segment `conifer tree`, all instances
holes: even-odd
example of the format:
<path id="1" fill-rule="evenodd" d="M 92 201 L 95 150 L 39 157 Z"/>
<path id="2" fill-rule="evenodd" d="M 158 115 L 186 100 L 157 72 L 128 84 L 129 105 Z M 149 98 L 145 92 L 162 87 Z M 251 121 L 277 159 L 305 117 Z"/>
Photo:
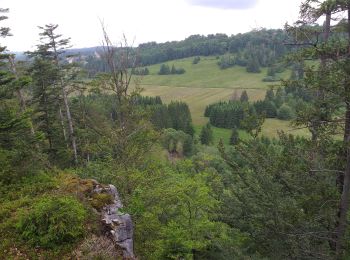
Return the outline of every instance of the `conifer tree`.
<path id="1" fill-rule="evenodd" d="M 200 134 L 200 138 L 201 144 L 205 145 L 209 145 L 213 143 L 213 132 L 210 124 L 209 123 L 204 126 L 203 126 Z"/>
<path id="2" fill-rule="evenodd" d="M 249 98 L 246 90 L 244 90 L 241 95 L 240 100 L 242 102 L 248 102 L 249 100 Z"/>
<path id="3" fill-rule="evenodd" d="M 246 68 L 247 72 L 254 73 L 259 73 L 261 72 L 260 67 L 258 60 L 254 57 L 250 57 L 250 59 L 248 61 L 247 66 Z"/>
<path id="4" fill-rule="evenodd" d="M 170 74 L 170 70 L 168 65 L 166 64 L 162 64 L 158 73 L 160 75 L 166 75 Z"/>
<path id="5" fill-rule="evenodd" d="M 76 142 L 76 138 L 74 130 L 74 126 L 68 96 L 68 85 L 73 82 L 71 81 L 73 77 L 74 80 L 74 70 L 72 70 L 70 65 L 63 64 L 63 58 L 62 56 L 67 48 L 69 48 L 70 38 L 62 38 L 62 35 L 55 33 L 59 25 L 49 24 L 42 27 L 38 27 L 43 31 L 38 35 L 40 35 L 42 43 L 37 46 L 37 50 L 32 55 L 46 60 L 51 62 L 55 65 L 58 72 L 58 78 L 56 83 L 55 83 L 60 90 L 64 108 L 68 125 L 69 137 L 74 156 L 74 160 L 77 165 L 78 161 L 78 155 Z M 61 118 L 61 122 L 63 130 L 64 136 L 65 134 L 64 120 Z M 62 118 L 62 110 L 59 106 L 59 114 Z"/>
<path id="6" fill-rule="evenodd" d="M 173 63 L 170 73 L 171 74 L 177 74 L 176 68 L 175 67 Z"/>
<path id="7" fill-rule="evenodd" d="M 59 72 L 56 66 L 50 61 L 37 57 L 32 63 L 30 70 L 32 78 L 32 99 L 31 101 L 34 106 L 35 117 L 34 120 L 38 128 L 38 130 L 45 134 L 49 145 L 48 150 L 53 156 L 57 156 L 56 152 L 59 152 L 59 147 L 63 147 L 65 149 L 66 145 L 65 140 L 65 131 L 62 133 L 62 127 L 58 112 L 60 107 L 60 90 L 55 85 L 59 78 Z"/>
<path id="8" fill-rule="evenodd" d="M 29 113 L 23 109 L 23 105 L 22 100 L 14 97 L 20 85 L 14 74 L 9 69 L 8 62 L 11 57 L 5 51 L 8 49 L 4 46 L 0 46 L 0 163 L 1 167 L 0 174 L 0 183 L 8 183 L 17 181 L 20 178 L 33 172 L 31 171 L 41 166 L 40 152 L 37 145 L 40 140 L 40 136 L 34 135 L 31 130 L 31 122 Z M 10 36 L 10 28 L 6 27 L 0 27 L 0 37 L 3 38 Z M 0 8 L 0 14 L 6 13 L 10 10 Z M 0 21 L 7 19 L 7 15 L 1 15 Z"/>
<path id="9" fill-rule="evenodd" d="M 233 128 L 231 133 L 230 140 L 230 145 L 237 145 L 239 142 L 239 134 L 237 128 Z"/>
<path id="10" fill-rule="evenodd" d="M 313 166 L 318 171 L 322 171 L 322 166 L 324 161 L 323 154 L 323 148 L 320 144 L 326 140 L 324 136 L 328 136 L 333 130 L 336 121 L 335 117 L 339 104 L 343 104 L 344 111 L 345 111 L 341 128 L 344 129 L 343 147 L 339 157 L 339 161 L 346 161 L 343 173 L 338 174 L 338 187 L 341 193 L 341 197 L 339 203 L 339 211 L 336 213 L 337 219 L 334 230 L 330 230 L 334 236 L 330 238 L 329 243 L 336 254 L 337 259 L 341 259 L 344 255 L 345 235 L 347 230 L 350 190 L 350 111 L 349 76 L 350 28 L 350 2 L 347 0 L 327 0 L 323 1 L 309 0 L 305 0 L 301 7 L 301 14 L 303 21 L 295 26 L 287 28 L 290 33 L 303 32 L 298 34 L 299 38 L 294 39 L 296 43 L 304 47 L 309 46 L 309 53 L 312 53 L 311 58 L 321 61 L 318 69 L 307 68 L 302 84 L 299 85 L 306 87 L 312 94 L 312 106 L 298 116 L 297 123 L 306 125 L 312 134 L 312 141 L 314 149 L 311 155 Z M 346 40 L 334 37 L 330 42 L 332 31 L 337 31 L 342 33 Z M 325 20 L 323 27 L 309 27 L 321 18 Z M 341 17 L 345 15 L 346 19 L 338 20 L 338 24 L 331 26 L 332 18 L 335 22 L 337 17 Z M 306 56 L 306 52 L 304 52 L 304 60 L 309 59 L 310 55 Z M 296 56 L 298 62 L 301 59 Z M 317 39 L 322 39 L 321 43 Z"/>

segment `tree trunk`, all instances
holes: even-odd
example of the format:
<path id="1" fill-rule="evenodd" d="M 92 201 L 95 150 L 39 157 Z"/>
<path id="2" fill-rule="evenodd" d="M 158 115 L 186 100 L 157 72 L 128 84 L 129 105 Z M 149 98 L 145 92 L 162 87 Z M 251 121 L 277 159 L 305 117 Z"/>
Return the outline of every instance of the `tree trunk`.
<path id="1" fill-rule="evenodd" d="M 75 136 L 74 131 L 73 123 L 71 114 L 67 95 L 62 77 L 61 75 L 60 81 L 60 85 L 65 108 L 68 125 L 69 135 L 74 155 L 74 160 L 76 165 L 78 162 L 78 158 L 76 140 Z M 54 59 L 57 67 L 60 68 L 58 53 L 56 47 L 56 42 L 54 37 L 52 36 L 51 40 L 52 42 L 54 53 Z"/>
<path id="2" fill-rule="evenodd" d="M 63 134 L 64 139 L 67 144 L 67 139 L 66 130 L 64 122 L 64 119 L 61 106 L 60 102 L 58 102 L 59 110 L 59 114 L 61 126 Z M 68 148 L 68 143 L 67 146 Z"/>
<path id="3" fill-rule="evenodd" d="M 349 147 L 350 139 L 350 134 L 347 132 L 346 149 L 346 166 L 344 176 L 344 180 L 341 198 L 339 208 L 339 218 L 338 225 L 336 231 L 337 238 L 336 243 L 336 253 L 338 257 L 342 257 L 341 256 L 343 249 L 343 242 L 347 224 L 347 215 L 349 207 L 350 185 L 350 145 Z M 345 124 L 348 126 L 350 125 L 350 106 L 349 102 L 346 106 L 346 115 L 347 115 Z M 350 127 L 347 127 L 348 132 L 349 131 Z"/>
<path id="4" fill-rule="evenodd" d="M 350 134 L 348 133 L 347 132 L 346 149 L 346 164 L 344 176 L 344 180 L 343 189 L 340 201 L 339 210 L 339 220 L 337 229 L 337 233 L 336 252 L 338 257 L 340 257 L 343 249 L 343 242 L 346 229 L 347 221 L 347 215 L 349 208 L 350 185 L 350 145 L 349 147 L 350 139 Z M 346 115 L 350 114 L 350 105 L 348 104 L 347 103 L 346 110 Z M 350 118 L 346 118 L 346 121 L 350 121 Z M 346 123 L 350 124 L 350 122 Z"/>
<path id="5" fill-rule="evenodd" d="M 78 156 L 77 151 L 76 140 L 75 138 L 73 124 L 69 106 L 68 99 L 62 80 L 61 81 L 61 86 L 63 99 L 65 107 L 68 124 L 69 133 L 72 145 L 72 147 L 74 154 L 74 160 L 77 165 L 78 162 Z"/>
<path id="6" fill-rule="evenodd" d="M 339 217 L 338 224 L 336 230 L 336 252 L 337 258 L 341 258 L 343 252 L 344 242 L 344 237 L 346 232 L 347 224 L 347 216 L 349 208 L 350 184 L 350 145 L 349 147 L 350 141 L 350 104 L 349 100 L 346 100 L 345 128 L 344 133 L 344 145 L 346 153 L 346 163 L 344 175 L 342 192 L 340 201 L 339 206 Z M 348 21 L 348 52 L 350 55 L 350 3 L 347 7 Z M 345 92 L 349 91 L 348 82 L 345 86 Z"/>

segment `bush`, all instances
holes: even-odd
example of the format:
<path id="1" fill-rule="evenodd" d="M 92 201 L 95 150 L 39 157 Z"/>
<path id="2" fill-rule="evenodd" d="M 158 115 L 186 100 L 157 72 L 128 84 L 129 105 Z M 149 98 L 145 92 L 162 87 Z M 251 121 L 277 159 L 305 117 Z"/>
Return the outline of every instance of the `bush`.
<path id="1" fill-rule="evenodd" d="M 186 72 L 185 69 L 181 68 L 179 68 L 175 70 L 175 74 L 184 74 Z"/>
<path id="2" fill-rule="evenodd" d="M 25 212 L 21 215 L 17 224 L 17 228 L 21 234 L 21 237 L 34 246 L 40 246 L 46 248 L 52 248 L 76 242 L 80 238 L 84 235 L 84 222 L 87 215 L 83 205 L 74 198 L 70 197 L 44 197 L 39 200 L 29 212 Z"/>
<path id="3" fill-rule="evenodd" d="M 193 65 L 194 63 L 194 65 L 199 63 L 200 59 L 200 58 L 198 55 L 197 58 L 196 56 L 192 62 Z"/>
<path id="4" fill-rule="evenodd" d="M 282 80 L 278 77 L 274 76 L 265 76 L 267 77 L 263 78 L 263 82 L 276 82 Z"/>
<path id="5" fill-rule="evenodd" d="M 109 204 L 112 204 L 114 199 L 113 198 L 111 194 L 103 193 L 99 194 L 93 194 L 91 204 L 95 209 L 100 210 L 105 206 Z"/>
<path id="6" fill-rule="evenodd" d="M 217 64 L 219 65 L 220 69 L 226 69 L 232 67 L 236 64 L 234 56 L 229 55 L 225 55 L 223 56 L 222 56 L 220 60 Z"/>
<path id="7" fill-rule="evenodd" d="M 180 156 L 189 156 L 192 154 L 193 148 L 193 140 L 191 136 L 180 130 L 178 131 L 174 129 L 170 128 L 169 129 L 165 129 L 163 133 L 162 140 L 163 147 L 168 150 L 169 153 L 176 153 Z"/>
<path id="8" fill-rule="evenodd" d="M 170 69 L 168 65 L 166 64 L 162 64 L 158 73 L 158 75 L 169 75 L 170 73 Z"/>
<path id="9" fill-rule="evenodd" d="M 278 111 L 278 116 L 277 114 L 278 119 L 285 120 L 289 120 L 293 118 L 294 117 L 294 113 L 292 109 L 287 105 L 285 104 L 284 103 Z"/>

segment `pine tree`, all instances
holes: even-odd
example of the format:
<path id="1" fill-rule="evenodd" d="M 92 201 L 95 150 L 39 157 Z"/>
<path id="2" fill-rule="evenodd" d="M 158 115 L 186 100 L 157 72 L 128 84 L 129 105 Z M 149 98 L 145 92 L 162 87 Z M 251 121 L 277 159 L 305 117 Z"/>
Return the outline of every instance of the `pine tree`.
<path id="1" fill-rule="evenodd" d="M 59 147 L 65 148 L 66 144 L 61 140 L 65 140 L 65 131 L 61 133 L 62 127 L 59 115 L 60 90 L 55 85 L 59 78 L 59 72 L 56 66 L 50 61 L 45 60 L 41 58 L 35 58 L 30 68 L 33 83 L 32 98 L 32 102 L 34 106 L 35 117 L 34 121 L 38 127 L 38 130 L 45 134 L 49 145 L 49 151 L 53 156 L 57 156 L 56 152 L 59 152 Z"/>
<path id="2" fill-rule="evenodd" d="M 15 98 L 15 93 L 18 93 L 18 89 L 21 85 L 19 79 L 12 72 L 7 69 L 7 61 L 12 58 L 9 54 L 5 52 L 8 49 L 4 46 L 0 46 L 0 163 L 1 167 L 0 174 L 0 183 L 8 183 L 17 181 L 24 176 L 30 174 L 42 165 L 41 154 L 38 145 L 40 139 L 40 135 L 34 135 L 32 131 L 32 124 L 30 115 L 24 106 L 23 100 L 19 97 Z M 10 35 L 10 28 L 6 27 L 0 27 L 0 37 L 4 38 Z M 0 13 L 6 13 L 10 10 L 0 8 Z M 5 20 L 8 16 L 2 15 L 0 20 Z"/>
<path id="3" fill-rule="evenodd" d="M 173 63 L 170 73 L 171 74 L 177 74 L 176 68 L 175 67 Z"/>
<path id="4" fill-rule="evenodd" d="M 270 101 L 274 101 L 275 96 L 274 93 L 273 89 L 270 89 L 266 91 L 265 100 Z"/>
<path id="5" fill-rule="evenodd" d="M 62 35 L 56 33 L 58 25 L 49 24 L 42 27 L 38 27 L 43 31 L 38 35 L 40 35 L 42 43 L 37 46 L 38 48 L 36 52 L 32 53 L 32 55 L 52 62 L 56 67 L 59 73 L 58 79 L 56 83 L 60 90 L 64 108 L 66 114 L 66 118 L 68 125 L 69 137 L 74 156 L 74 160 L 77 165 L 78 161 L 78 154 L 77 149 L 76 140 L 70 106 L 68 98 L 67 89 L 68 86 L 71 82 L 71 78 L 74 78 L 74 70 L 70 70 L 71 65 L 66 65 L 62 63 L 62 55 L 69 46 L 70 38 L 62 38 Z M 63 134 L 65 132 L 64 121 L 62 117 L 62 111 L 59 106 L 59 113 L 61 117 L 61 122 L 63 130 Z"/>
<path id="6" fill-rule="evenodd" d="M 213 143 L 213 132 L 210 124 L 209 123 L 204 126 L 203 126 L 200 134 L 200 138 L 201 144 L 205 145 L 209 145 Z"/>
<path id="7" fill-rule="evenodd" d="M 246 90 L 244 90 L 241 95 L 240 100 L 242 102 L 248 102 L 249 100 L 249 98 Z"/>
<path id="8" fill-rule="evenodd" d="M 306 85 L 302 83 L 298 86 L 306 87 L 312 94 L 312 106 L 299 115 L 297 120 L 299 125 L 306 125 L 311 133 L 311 141 L 315 148 L 310 155 L 313 168 L 318 169 L 317 171 L 322 171 L 322 166 L 324 162 L 323 154 L 325 149 L 320 143 L 325 142 L 333 128 L 336 120 L 340 116 L 335 114 L 338 105 L 342 103 L 344 108 L 344 112 L 342 126 L 337 125 L 343 129 L 343 146 L 339 153 L 339 161 L 346 162 L 342 173 L 338 174 L 337 186 L 341 193 L 341 197 L 339 203 L 339 209 L 335 216 L 337 217 L 335 230 L 329 230 L 329 233 L 334 234 L 329 239 L 329 243 L 331 247 L 335 252 L 335 256 L 338 260 L 344 258 L 345 240 L 347 231 L 348 217 L 348 213 L 350 206 L 350 130 L 350 117 L 349 72 L 349 56 L 350 50 L 349 46 L 350 40 L 350 6 L 349 1 L 345 0 L 336 1 L 332 0 L 319 1 L 313 0 L 306 0 L 301 6 L 301 17 L 305 26 L 300 27 L 299 24 L 288 29 L 290 33 L 303 30 L 301 35 L 305 35 L 300 39 L 295 39 L 298 44 L 311 46 L 309 53 L 313 53 L 312 59 L 320 61 L 320 66 L 316 69 L 309 66 L 303 82 L 308 82 Z M 310 32 L 310 25 L 314 25 L 320 18 L 324 18 L 324 23 L 321 31 L 319 27 L 313 28 Z M 342 34 L 345 38 L 341 38 L 329 40 L 333 31 Z M 331 24 L 332 20 L 336 22 L 338 14 L 341 18 L 336 25 Z M 315 41 L 315 35 L 322 40 L 321 42 Z M 303 72 L 300 68 L 298 74 L 302 77 Z M 311 57 L 304 55 L 304 61 Z M 340 51 L 338 46 L 342 46 L 342 51 Z M 300 61 L 300 58 L 296 57 L 296 61 Z M 347 17 L 344 19 L 344 13 Z M 308 38 L 311 34 L 312 38 Z M 332 225 L 328 228 L 332 229 Z"/>
<path id="9" fill-rule="evenodd" d="M 248 61 L 247 67 L 246 68 L 247 72 L 254 73 L 259 73 L 261 72 L 260 67 L 258 60 L 255 57 L 251 57 Z"/>
<path id="10" fill-rule="evenodd" d="M 239 133 L 237 129 L 238 128 L 233 128 L 231 134 L 230 141 L 230 145 L 237 145 L 239 142 Z"/>
<path id="11" fill-rule="evenodd" d="M 160 75 L 166 75 L 170 74 L 170 70 L 168 65 L 166 64 L 162 64 L 158 73 Z"/>

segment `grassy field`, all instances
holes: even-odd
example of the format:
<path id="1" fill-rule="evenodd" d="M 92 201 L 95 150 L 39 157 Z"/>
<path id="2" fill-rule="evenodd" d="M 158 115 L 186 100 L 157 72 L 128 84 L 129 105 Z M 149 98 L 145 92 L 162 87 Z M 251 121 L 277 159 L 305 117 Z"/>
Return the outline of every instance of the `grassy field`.
<path id="1" fill-rule="evenodd" d="M 199 63 L 194 65 L 192 62 L 193 58 L 187 58 L 173 61 L 165 62 L 170 68 L 174 64 L 176 68 L 184 68 L 187 73 L 180 75 L 157 75 L 160 68 L 160 64 L 149 66 L 150 75 L 143 77 L 142 81 L 142 85 L 183 87 L 198 88 L 216 88 L 239 89 L 261 89 L 266 90 L 272 83 L 263 82 L 262 80 L 266 75 L 266 68 L 262 69 L 261 73 L 247 73 L 245 67 L 236 66 L 223 70 L 219 69 L 216 57 L 208 56 L 210 57 L 202 57 Z"/>
<path id="2" fill-rule="evenodd" d="M 213 145 L 216 146 L 217 146 L 220 140 L 221 139 L 222 139 L 224 144 L 227 145 L 229 145 L 229 141 L 231 136 L 231 130 L 222 128 L 212 127 L 213 133 Z M 245 131 L 239 130 L 239 135 L 241 139 L 245 140 L 249 138 L 249 136 Z M 196 134 L 199 138 L 201 130 L 202 126 L 197 126 L 194 126 Z"/>
<path id="3" fill-rule="evenodd" d="M 290 134 L 304 136 L 309 137 L 310 135 L 307 129 L 296 129 L 290 125 L 290 121 L 284 121 L 276 119 L 266 119 L 262 131 L 261 135 L 263 135 L 272 138 L 278 138 L 278 132 L 281 131 L 285 132 L 286 134 Z M 231 134 L 231 130 L 222 128 L 212 127 L 214 140 L 214 145 L 217 145 L 222 138 L 224 144 L 228 145 Z M 239 130 L 239 135 L 242 140 L 246 140 L 250 137 L 245 131 Z M 194 127 L 197 135 L 199 136 L 201 131 L 202 126 L 196 124 Z"/>
<path id="4" fill-rule="evenodd" d="M 306 129 L 296 129 L 295 127 L 291 126 L 289 121 L 285 121 L 276 119 L 267 119 L 264 124 L 262 130 L 262 135 L 269 137 L 278 137 L 278 132 L 281 131 L 285 132 L 286 134 L 290 134 L 302 136 L 309 137 L 311 136 L 309 131 Z"/>
<path id="5" fill-rule="evenodd" d="M 160 64 L 153 65 L 148 67 L 150 74 L 142 77 L 140 85 L 144 90 L 142 95 L 155 96 L 160 96 L 165 103 L 169 103 L 173 100 L 180 100 L 186 102 L 189 106 L 197 134 L 199 135 L 201 127 L 207 123 L 208 119 L 203 116 L 205 107 L 209 104 L 224 100 L 229 100 L 233 95 L 235 91 L 239 97 L 243 89 L 247 91 L 250 101 L 254 101 L 263 99 L 268 88 L 277 84 L 263 82 L 262 80 L 266 75 L 266 68 L 260 73 L 247 73 L 244 67 L 237 66 L 224 70 L 220 70 L 217 64 L 218 60 L 214 57 L 201 57 L 200 61 L 197 65 L 192 64 L 193 58 L 189 58 L 167 62 L 170 68 L 173 64 L 178 68 L 184 68 L 187 73 L 180 75 L 157 75 L 160 68 Z M 289 122 L 275 119 L 267 119 L 262 130 L 262 134 L 269 137 L 277 137 L 279 131 L 305 136 L 309 136 L 307 130 L 295 130 L 289 124 Z M 216 145 L 219 141 L 221 137 L 227 145 L 231 134 L 231 130 L 217 128 L 213 128 L 214 132 L 214 141 Z M 288 71 L 280 75 L 283 77 L 288 77 L 289 73 Z M 240 134 L 243 139 L 247 134 L 242 131 Z"/>
<path id="6" fill-rule="evenodd" d="M 233 93 L 233 90 L 229 89 L 221 88 L 199 88 L 181 87 L 159 86 L 143 86 L 144 88 L 143 95 L 152 96 L 160 96 L 165 103 L 169 103 L 173 100 L 180 100 L 186 102 L 189 106 L 192 115 L 193 123 L 196 125 L 203 125 L 207 123 L 207 119 L 203 116 L 205 108 L 208 104 L 214 103 L 221 100 L 229 100 Z M 265 91 L 257 90 L 247 90 L 249 96 L 251 100 L 258 100 L 264 98 Z M 238 95 L 240 95 L 240 91 L 238 91 Z"/>

